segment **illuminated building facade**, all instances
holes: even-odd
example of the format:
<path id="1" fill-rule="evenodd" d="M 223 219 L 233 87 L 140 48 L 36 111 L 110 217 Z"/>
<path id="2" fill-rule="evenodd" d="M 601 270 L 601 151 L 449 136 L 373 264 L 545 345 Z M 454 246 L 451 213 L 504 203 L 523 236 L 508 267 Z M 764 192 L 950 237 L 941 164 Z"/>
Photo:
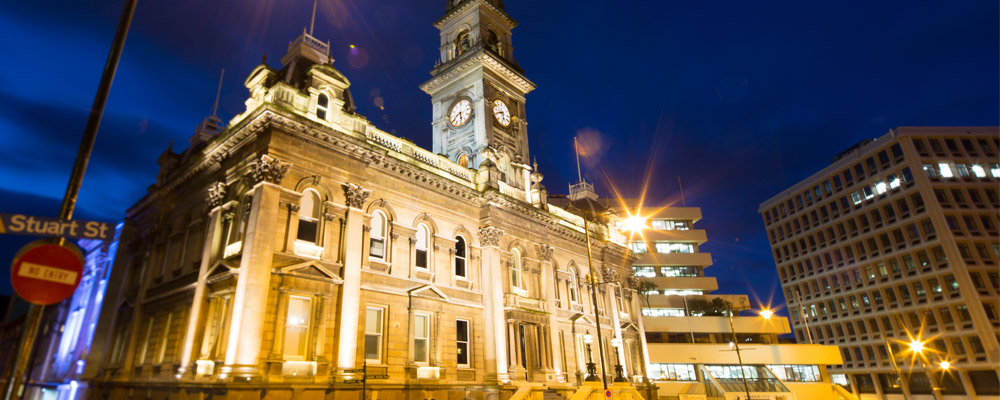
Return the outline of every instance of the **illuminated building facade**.
<path id="1" fill-rule="evenodd" d="M 658 385 L 661 398 L 693 399 L 698 398 L 727 398 L 744 397 L 748 390 L 752 398 L 777 399 L 840 400 L 847 393 L 839 386 L 832 383 L 828 368 L 843 363 L 836 346 L 786 343 L 779 340 L 778 335 L 790 333 L 788 319 L 773 314 L 765 305 L 752 306 L 746 295 L 715 294 L 719 287 L 716 278 L 704 275 L 705 269 L 712 265 L 711 255 L 698 249 L 707 241 L 706 231 L 694 227 L 703 215 L 698 207 L 645 207 L 634 213 L 646 218 L 641 235 L 633 235 L 629 247 L 637 256 L 633 266 L 635 277 L 640 281 L 641 312 L 649 356 L 648 375 Z M 734 332 L 739 344 L 740 354 L 735 353 Z M 740 371 L 741 363 L 747 379 L 745 386 Z M 620 220 L 619 228 L 627 228 L 629 223 Z M 729 318 L 730 306 L 734 315 Z"/>
<path id="2" fill-rule="evenodd" d="M 441 30 L 441 58 L 422 89 L 432 96 L 434 153 L 380 130 L 355 112 L 348 79 L 333 67 L 328 45 L 305 33 L 291 43 L 279 69 L 261 63 L 247 79 L 246 111 L 234 117 L 223 130 L 218 123 L 203 123 L 184 152 L 165 151 L 159 158 L 160 174 L 146 196 L 129 209 L 122 247 L 115 264 L 88 369 L 89 395 L 111 398 L 358 398 L 363 388 L 378 398 L 494 398 L 501 394 L 570 396 L 581 390 L 585 355 L 583 334 L 597 335 L 600 324 L 609 376 L 616 359 L 630 380 L 640 381 L 645 369 L 636 295 L 624 285 L 630 270 L 622 240 L 606 222 L 591 224 L 594 266 L 603 281 L 593 305 L 586 280 L 588 257 L 583 218 L 550 202 L 540 174 L 529 162 L 523 96 L 534 88 L 512 58 L 510 31 L 515 25 L 500 0 L 449 0 L 445 15 L 434 25 Z M 626 344 L 617 355 L 608 345 L 614 337 Z M 625 385 L 614 390 L 636 393 L 636 387 Z"/>
<path id="3" fill-rule="evenodd" d="M 890 399 L 911 396 L 915 399 L 941 397 L 932 388 L 939 387 L 944 398 L 1000 399 L 998 379 L 1000 316 L 998 312 L 998 221 L 1000 169 L 997 164 L 1000 132 L 997 128 L 931 127 L 901 127 L 875 140 L 867 140 L 836 157 L 831 165 L 761 204 L 760 209 L 788 304 L 797 340 L 840 346 L 845 363 L 831 370 L 863 398 Z M 926 366 L 909 351 L 907 343 L 915 340 L 925 342 Z M 939 361 L 949 361 L 952 368 L 942 372 Z"/>

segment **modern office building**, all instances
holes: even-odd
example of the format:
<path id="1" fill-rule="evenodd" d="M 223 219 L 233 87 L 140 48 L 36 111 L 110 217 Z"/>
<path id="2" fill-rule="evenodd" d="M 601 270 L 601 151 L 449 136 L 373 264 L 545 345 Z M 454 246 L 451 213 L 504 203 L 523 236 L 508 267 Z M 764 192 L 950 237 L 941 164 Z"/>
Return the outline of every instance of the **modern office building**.
<path id="1" fill-rule="evenodd" d="M 168 149 L 159 157 L 160 173 L 146 196 L 129 209 L 93 343 L 80 375 L 93 398 L 336 399 L 379 398 L 461 399 L 563 397 L 587 395 L 595 386 L 584 383 L 587 358 L 602 362 L 609 377 L 615 364 L 624 366 L 625 383 L 614 384 L 614 391 L 639 396 L 646 365 L 636 297 L 626 284 L 631 270 L 626 247 L 595 198 L 592 186 L 583 183 L 551 203 L 536 164 L 530 166 L 524 96 L 535 88 L 512 57 L 511 30 L 516 24 L 499 0 L 450 0 L 436 26 L 441 32 L 440 59 L 422 89 L 431 96 L 433 152 L 380 130 L 355 111 L 348 78 L 332 66 L 329 46 L 306 32 L 291 42 L 279 68 L 261 63 L 247 78 L 247 108 L 223 127 L 218 122 L 203 123 L 182 153 Z M 598 338 L 591 349 L 582 342 L 588 334 Z M 587 285 L 586 275 L 596 276 L 600 283 Z M 590 216 L 589 232 L 582 215 Z"/>
<path id="2" fill-rule="evenodd" d="M 830 165 L 761 204 L 759 209 L 769 238 L 798 341 L 840 346 L 845 365 L 830 368 L 837 378 L 848 380 L 853 391 L 865 399 L 1000 398 L 998 335 L 1000 331 L 998 260 L 1000 167 L 998 163 L 1000 132 L 996 127 L 901 127 L 873 140 L 867 140 L 836 156 Z"/>
<path id="3" fill-rule="evenodd" d="M 773 314 L 767 305 L 755 304 L 745 295 L 717 294 L 717 279 L 704 274 L 712 264 L 711 254 L 700 251 L 700 246 L 707 241 L 707 232 L 694 226 L 702 217 L 700 207 L 645 207 L 631 212 L 644 218 L 642 234 L 632 234 L 630 249 L 638 255 L 633 267 L 642 299 L 642 320 L 649 353 L 649 376 L 658 386 L 660 399 L 746 398 L 747 392 L 753 399 L 850 400 L 855 399 L 841 387 L 831 382 L 828 367 L 843 363 L 838 348 L 829 345 L 784 343 L 777 336 L 790 333 L 788 319 Z M 617 226 L 626 229 L 635 227 L 625 219 Z"/>

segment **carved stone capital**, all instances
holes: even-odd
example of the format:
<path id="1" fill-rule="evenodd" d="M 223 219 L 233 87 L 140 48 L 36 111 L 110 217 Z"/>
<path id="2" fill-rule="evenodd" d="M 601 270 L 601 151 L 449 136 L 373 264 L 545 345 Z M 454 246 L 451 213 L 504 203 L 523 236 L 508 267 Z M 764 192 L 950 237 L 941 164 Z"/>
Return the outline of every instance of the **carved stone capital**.
<path id="1" fill-rule="evenodd" d="M 601 272 L 602 276 L 604 282 L 614 282 L 618 281 L 618 271 L 612 268 L 607 267 L 603 267 Z"/>
<path id="2" fill-rule="evenodd" d="M 390 232 L 389 234 L 390 238 L 394 240 L 398 239 L 399 235 L 398 233 L 394 232 Z"/>
<path id="3" fill-rule="evenodd" d="M 408 241 L 410 245 L 414 245 L 416 243 L 417 239 L 414 237 L 410 237 L 409 236 Z"/>
<path id="4" fill-rule="evenodd" d="M 323 217 L 326 221 L 332 221 L 337 217 L 333 214 L 329 213 L 325 213 L 324 212 Z"/>
<path id="5" fill-rule="evenodd" d="M 347 206 L 359 209 L 363 208 L 365 202 L 371 194 L 371 190 L 365 189 L 357 184 L 348 183 L 343 185 L 343 189 L 345 193 Z"/>
<path id="6" fill-rule="evenodd" d="M 538 249 L 537 249 L 539 257 L 542 261 L 550 261 L 553 253 L 554 249 L 551 245 L 546 244 L 538 245 Z"/>
<path id="7" fill-rule="evenodd" d="M 226 186 L 224 182 L 218 181 L 211 184 L 208 189 L 207 199 L 209 204 L 211 208 L 214 208 L 220 206 L 226 194 Z"/>
<path id="8" fill-rule="evenodd" d="M 262 154 L 260 159 L 255 162 L 251 167 L 250 177 L 254 183 L 267 182 L 275 184 L 279 184 L 291 166 L 291 164 L 283 162 L 266 154 Z"/>
<path id="9" fill-rule="evenodd" d="M 501 239 L 505 232 L 501 229 L 493 226 L 483 226 L 479 228 L 480 242 L 482 246 L 499 246 Z"/>
<path id="10" fill-rule="evenodd" d="M 627 278 L 627 282 L 630 288 L 636 290 L 638 289 L 641 283 L 641 281 L 638 276 L 632 275 Z"/>
<path id="11" fill-rule="evenodd" d="M 296 203 L 289 203 L 288 206 L 289 210 L 293 212 L 298 212 L 300 209 L 300 205 Z"/>
<path id="12" fill-rule="evenodd" d="M 364 232 L 369 233 L 370 233 L 372 228 L 371 227 L 370 225 L 363 225 L 362 228 Z"/>

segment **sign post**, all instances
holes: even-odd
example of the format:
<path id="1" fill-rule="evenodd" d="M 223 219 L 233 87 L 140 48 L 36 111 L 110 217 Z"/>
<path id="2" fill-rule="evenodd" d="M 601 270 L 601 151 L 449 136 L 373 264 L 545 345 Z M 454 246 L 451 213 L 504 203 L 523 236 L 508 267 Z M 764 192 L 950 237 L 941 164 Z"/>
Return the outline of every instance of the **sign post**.
<path id="1" fill-rule="evenodd" d="M 94 145 L 107 100 L 138 0 L 126 0 L 116 30 L 112 44 L 90 112 L 60 209 L 58 218 L 73 225 L 71 221 L 82 182 Z M 14 367 L 3 394 L 3 399 L 8 400 L 23 395 L 22 384 L 29 359 L 30 359 L 45 305 L 33 304 L 27 316 L 27 328 L 21 338 Z M 49 274 L 50 270 L 34 269 L 29 267 L 29 276 L 23 278 L 45 281 L 39 277 L 68 280 L 68 276 L 56 271 L 54 276 Z M 66 242 L 60 233 L 59 246 Z M 77 284 L 82 274 L 78 274 L 76 280 Z M 53 267 L 42 262 L 43 267 Z M 107 230 L 113 233 L 113 229 Z"/>

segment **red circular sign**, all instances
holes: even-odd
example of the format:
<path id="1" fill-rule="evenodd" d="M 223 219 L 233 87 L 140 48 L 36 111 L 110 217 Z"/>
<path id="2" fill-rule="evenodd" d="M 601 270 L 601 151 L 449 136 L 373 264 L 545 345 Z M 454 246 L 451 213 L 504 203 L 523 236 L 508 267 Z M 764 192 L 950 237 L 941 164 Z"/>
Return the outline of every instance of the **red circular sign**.
<path id="1" fill-rule="evenodd" d="M 83 270 L 82 253 L 73 246 L 61 246 L 44 240 L 30 243 L 21 249 L 15 258 L 11 270 L 11 281 L 16 293 L 28 302 L 41 305 L 48 305 L 57 303 L 71 296 L 81 281 Z"/>

